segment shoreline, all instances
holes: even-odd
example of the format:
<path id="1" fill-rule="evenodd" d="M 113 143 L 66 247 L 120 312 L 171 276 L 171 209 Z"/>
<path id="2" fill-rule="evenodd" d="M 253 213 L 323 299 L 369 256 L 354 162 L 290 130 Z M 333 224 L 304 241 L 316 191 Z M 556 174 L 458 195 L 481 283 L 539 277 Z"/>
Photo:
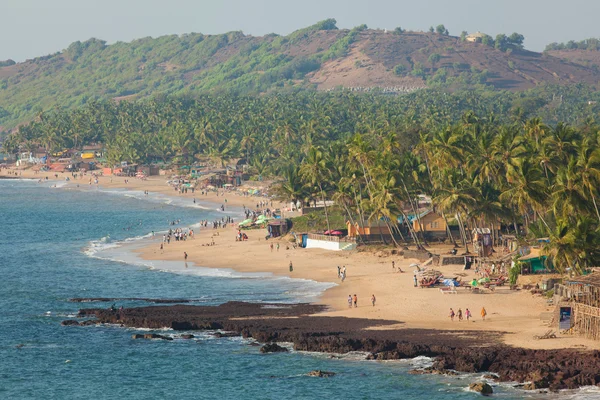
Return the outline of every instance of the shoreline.
<path id="1" fill-rule="evenodd" d="M 292 304 L 282 307 L 276 304 L 263 304 L 239 302 L 229 302 L 216 306 L 178 305 L 165 306 L 161 305 L 119 309 L 81 309 L 77 317 L 87 319 L 80 322 L 76 319 L 62 321 L 63 326 L 85 326 L 101 324 L 114 324 L 123 327 L 154 330 L 169 329 L 176 331 L 212 331 L 216 337 L 231 336 L 240 336 L 253 339 L 276 351 L 285 351 L 272 343 L 292 343 L 294 350 L 330 354 L 366 353 L 364 359 L 379 361 L 404 360 L 424 356 L 434 359 L 431 368 L 418 368 L 411 370 L 408 374 L 456 375 L 456 371 L 464 373 L 486 373 L 483 378 L 474 378 L 479 381 L 518 382 L 513 387 L 529 391 L 548 389 L 553 392 L 563 389 L 574 389 L 597 384 L 597 371 L 600 367 L 600 357 L 580 357 L 584 352 L 572 349 L 552 350 L 527 350 L 499 344 L 487 345 L 487 338 L 474 331 L 453 331 L 441 336 L 437 330 L 417 329 L 368 330 L 373 325 L 395 326 L 395 321 L 324 316 L 321 312 L 325 306 L 310 304 Z M 166 339 L 160 335 L 143 337 L 134 333 L 133 339 Z"/>
<path id="2" fill-rule="evenodd" d="M 266 230 L 248 230 L 249 241 L 235 242 L 236 225 L 224 229 L 203 228 L 197 231 L 194 239 L 183 242 L 171 242 L 162 252 L 158 249 L 160 242 L 144 243 L 144 247 L 133 250 L 137 256 L 146 261 L 160 261 L 165 263 L 183 260 L 183 251 L 189 254 L 188 261 L 204 268 L 228 269 L 243 273 L 270 273 L 276 276 L 305 279 L 335 285 L 322 293 L 317 302 L 327 306 L 327 310 L 319 315 L 330 317 L 348 317 L 397 321 L 396 325 L 384 327 L 374 326 L 369 330 L 410 329 L 430 329 L 442 332 L 458 329 L 483 333 L 489 332 L 505 332 L 500 339 L 502 343 L 509 346 L 532 349 L 596 349 L 598 343 L 581 337 L 560 335 L 558 339 L 534 341 L 532 337 L 549 329 L 540 319 L 540 314 L 551 310 L 543 298 L 533 296 L 525 291 L 510 291 L 502 286 L 493 293 L 473 294 L 460 287 L 457 295 L 443 294 L 436 289 L 413 288 L 411 263 L 418 261 L 380 252 L 333 252 L 317 249 L 286 248 L 286 241 L 279 239 L 265 241 Z M 216 204 L 226 199 L 229 206 L 243 206 L 262 198 L 239 196 L 232 193 L 221 196 L 212 193 L 208 196 L 193 194 L 178 194 L 165 184 L 167 177 L 152 177 L 144 181 L 131 178 L 126 184 L 123 177 L 99 177 L 100 190 L 120 189 L 158 193 L 172 198 L 205 201 Z M 451 322 L 447 315 L 449 307 L 472 310 L 473 321 Z M 463 271 L 461 266 L 434 267 L 448 276 L 461 276 L 464 282 L 475 274 L 470 271 Z M 76 183 L 89 188 L 87 177 L 69 182 L 62 188 L 77 189 Z M 337 265 L 348 267 L 348 278 L 342 283 L 337 278 Z M 347 297 L 358 294 L 359 308 L 348 308 Z M 19 178 L 39 179 L 46 175 L 25 171 Z M 405 273 L 393 273 L 391 266 L 392 259 Z M 484 306 L 489 314 L 483 322 L 478 311 Z M 377 299 L 375 307 L 369 303 L 372 293 Z M 291 274 L 287 266 L 291 260 L 295 270 Z M 269 249 L 271 243 L 280 247 L 279 251 Z M 59 175 L 58 181 L 63 181 L 68 174 Z M 214 239 L 215 246 L 207 246 Z"/>

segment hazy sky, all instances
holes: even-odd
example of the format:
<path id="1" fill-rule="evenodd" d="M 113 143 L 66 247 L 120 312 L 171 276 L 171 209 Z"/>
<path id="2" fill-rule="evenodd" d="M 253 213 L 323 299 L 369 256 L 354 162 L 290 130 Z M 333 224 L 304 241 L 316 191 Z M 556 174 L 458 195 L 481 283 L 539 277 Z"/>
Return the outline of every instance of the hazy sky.
<path id="1" fill-rule="evenodd" d="M 20 61 L 66 49 L 71 42 L 96 37 L 110 42 L 127 41 L 142 37 L 197 32 L 214 34 L 237 30 L 257 36 L 272 32 L 285 34 L 327 18 L 336 18 L 339 28 L 348 28 L 365 23 L 371 28 L 393 29 L 397 26 L 412 30 L 427 30 L 429 26 L 444 23 L 452 35 L 459 35 L 463 29 L 471 32 L 480 31 L 490 34 L 519 32 L 526 36 L 526 48 L 541 51 L 547 43 L 600 36 L 600 0 L 346 0 L 0 0 L 0 60 L 11 58 Z"/>

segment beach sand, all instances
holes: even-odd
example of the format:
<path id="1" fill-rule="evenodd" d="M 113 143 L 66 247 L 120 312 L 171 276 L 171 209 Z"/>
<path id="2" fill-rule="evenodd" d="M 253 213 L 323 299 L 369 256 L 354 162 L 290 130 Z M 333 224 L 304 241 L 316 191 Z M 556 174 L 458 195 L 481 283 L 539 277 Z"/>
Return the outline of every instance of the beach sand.
<path id="1" fill-rule="evenodd" d="M 597 347 L 597 343 L 577 336 L 559 335 L 557 339 L 534 340 L 532 336 L 544 334 L 549 328 L 540 318 L 541 313 L 553 311 L 554 307 L 548 306 L 545 297 L 531 295 L 528 290 L 512 291 L 506 286 L 497 288 L 494 292 L 486 290 L 476 295 L 463 288 L 458 288 L 457 294 L 443 294 L 437 288 L 425 289 L 413 287 L 413 269 L 408 266 L 418 261 L 396 256 L 385 256 L 379 253 L 358 250 L 338 252 L 315 249 L 294 248 L 283 239 L 265 240 L 266 230 L 248 230 L 249 241 L 235 242 L 236 226 L 214 230 L 210 227 L 196 230 L 195 238 L 182 242 L 172 242 L 161 252 L 159 243 L 154 242 L 138 251 L 142 258 L 150 260 L 170 260 L 183 261 L 183 253 L 188 252 L 188 262 L 203 267 L 232 269 L 241 272 L 267 272 L 276 275 L 326 282 L 333 282 L 337 285 L 325 291 L 319 302 L 330 307 L 323 315 L 392 320 L 399 321 L 396 325 L 384 327 L 380 329 L 417 328 L 444 330 L 506 331 L 502 337 L 505 344 L 517 347 L 540 349 L 567 348 L 591 349 Z M 151 177 L 144 181 L 129 177 L 129 183 L 122 177 L 100 177 L 99 186 L 105 188 L 119 188 L 151 192 L 222 204 L 226 197 L 229 206 L 255 205 L 261 198 L 240 196 L 235 194 L 202 196 L 198 193 L 179 194 L 166 184 L 167 177 Z M 434 267 L 447 276 L 462 276 L 462 281 L 470 281 L 476 274 L 472 271 L 463 271 L 461 266 Z M 451 306 L 455 311 L 469 309 L 473 316 L 472 321 L 451 321 L 448 315 Z M 24 171 L 22 178 L 53 178 L 50 173 L 35 174 L 31 171 Z M 337 265 L 347 267 L 347 277 L 343 284 L 337 276 Z M 358 308 L 348 308 L 347 297 L 354 294 L 358 295 Z M 68 187 L 73 188 L 77 185 L 89 185 L 89 176 L 70 183 Z M 480 313 L 482 306 L 487 310 L 486 321 L 482 320 Z M 405 272 L 399 273 L 392 270 L 392 261 Z M 372 294 L 377 298 L 374 308 L 370 300 Z M 59 182 L 71 174 L 59 174 Z M 442 252 L 434 246 L 429 249 L 434 252 Z M 295 268 L 289 273 L 290 260 Z M 206 246 L 214 240 L 215 246 Z M 275 245 L 272 252 L 270 248 L 271 243 Z M 284 204 L 273 204 L 277 208 Z M 276 250 L 278 242 L 281 249 Z M 5 169 L 0 174 L 7 174 Z"/>

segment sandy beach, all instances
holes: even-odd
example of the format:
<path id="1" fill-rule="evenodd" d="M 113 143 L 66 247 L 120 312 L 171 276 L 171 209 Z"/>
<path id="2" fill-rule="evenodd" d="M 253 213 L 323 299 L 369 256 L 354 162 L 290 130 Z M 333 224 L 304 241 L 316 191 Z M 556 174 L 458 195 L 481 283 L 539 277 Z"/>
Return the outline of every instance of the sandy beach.
<path id="1" fill-rule="evenodd" d="M 502 339 L 506 345 L 535 349 L 584 348 L 596 348 L 596 342 L 579 337 L 558 335 L 556 340 L 533 340 L 533 336 L 542 334 L 549 329 L 540 318 L 541 313 L 553 311 L 553 307 L 547 305 L 546 299 L 524 290 L 512 291 L 507 286 L 499 287 L 493 292 L 486 290 L 478 295 L 459 287 L 456 294 L 443 294 L 436 288 L 427 289 L 415 288 L 413 284 L 413 269 L 409 265 L 419 261 L 377 252 L 362 251 L 334 252 L 325 250 L 295 248 L 283 239 L 265 240 L 266 230 L 248 230 L 249 241 L 239 242 L 235 240 L 236 226 L 231 226 L 214 230 L 211 226 L 196 231 L 195 238 L 182 242 L 172 242 L 160 250 L 160 244 L 154 242 L 138 251 L 142 258 L 149 260 L 170 260 L 183 261 L 185 251 L 188 255 L 188 262 L 198 266 L 212 268 L 228 268 L 241 272 L 265 272 L 280 276 L 336 283 L 337 285 L 325 291 L 319 302 L 328 306 L 329 311 L 317 315 L 393 320 L 398 321 L 396 325 L 380 327 L 376 329 L 424 328 L 444 331 L 460 329 L 487 332 L 504 332 Z M 128 178 L 128 184 L 123 177 L 99 177 L 100 188 L 113 188 L 160 193 L 170 196 L 185 197 L 192 201 L 222 204 L 226 198 L 228 206 L 254 205 L 260 198 L 243 196 L 232 193 L 221 194 L 211 193 L 203 197 L 198 193 L 179 194 L 166 184 L 167 177 L 151 177 L 146 180 Z M 465 282 L 476 275 L 473 271 L 463 271 L 461 266 L 436 267 L 446 276 L 459 276 Z M 449 317 L 450 308 L 472 311 L 472 321 L 451 321 Z M 24 171 L 20 178 L 53 179 L 53 174 Z M 89 175 L 68 184 L 68 189 L 89 184 Z M 337 276 L 337 265 L 347 267 L 347 278 L 343 283 Z M 348 294 L 358 296 L 358 308 L 348 308 Z M 405 272 L 393 272 L 392 261 Z M 483 306 L 488 313 L 484 322 L 480 313 Z M 59 174 L 58 180 L 63 182 L 68 174 Z M 429 249 L 434 253 L 442 251 L 434 246 Z M 371 303 L 372 294 L 376 297 L 375 307 Z M 289 272 L 290 261 L 295 269 Z M 7 170 L 2 170 L 0 175 L 6 175 Z M 284 204 L 274 204 L 276 209 Z M 214 241 L 214 246 L 206 245 Z"/>

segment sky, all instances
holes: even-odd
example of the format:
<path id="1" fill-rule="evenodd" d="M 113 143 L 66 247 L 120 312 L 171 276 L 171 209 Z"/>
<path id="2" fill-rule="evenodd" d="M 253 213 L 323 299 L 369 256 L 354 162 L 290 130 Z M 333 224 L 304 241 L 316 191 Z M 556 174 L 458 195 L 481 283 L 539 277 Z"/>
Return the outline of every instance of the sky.
<path id="1" fill-rule="evenodd" d="M 549 43 L 600 37 L 600 0 L 341 0 L 58 0 L 0 0 L 0 60 L 12 59 L 18 62 L 64 50 L 70 43 L 95 37 L 111 43 L 144 37 L 195 32 L 214 34 L 240 30 L 247 34 L 258 36 L 273 32 L 284 35 L 327 18 L 336 18 L 339 28 L 349 28 L 366 23 L 370 28 L 393 29 L 398 26 L 409 30 L 424 31 L 433 25 L 444 24 L 451 34 L 457 36 L 464 30 L 471 32 L 481 31 L 494 36 L 499 33 L 519 32 L 525 36 L 525 47 L 539 52 Z"/>

